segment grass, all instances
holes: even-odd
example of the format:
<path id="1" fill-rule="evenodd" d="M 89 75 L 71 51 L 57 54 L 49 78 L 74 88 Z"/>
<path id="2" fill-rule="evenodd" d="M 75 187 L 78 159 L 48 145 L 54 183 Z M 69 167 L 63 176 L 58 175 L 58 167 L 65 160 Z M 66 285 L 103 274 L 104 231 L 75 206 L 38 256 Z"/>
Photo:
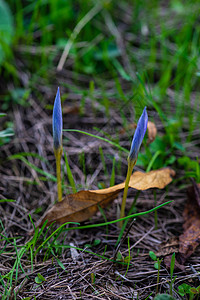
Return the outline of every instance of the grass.
<path id="1" fill-rule="evenodd" d="M 19 280 L 20 275 L 24 274 L 27 279 L 29 279 L 28 274 L 24 270 L 21 263 L 25 256 L 30 261 L 31 265 L 31 270 L 29 273 L 33 272 L 33 263 L 36 259 L 39 253 L 44 257 L 43 260 L 45 261 L 49 259 L 49 257 L 53 255 L 59 262 L 59 266 L 65 270 L 62 264 L 57 257 L 59 250 L 70 249 L 75 248 L 73 249 L 79 250 L 112 262 L 116 262 L 111 258 L 106 257 L 90 251 L 69 245 L 64 245 L 60 244 L 59 237 L 61 235 L 65 232 L 69 230 L 88 229 L 102 226 L 106 226 L 118 222 L 132 218 L 138 217 L 149 213 L 158 209 L 164 205 L 171 203 L 167 202 L 149 211 L 145 212 L 137 213 L 121 219 L 103 223 L 99 224 L 95 224 L 68 228 L 64 228 L 69 224 L 76 225 L 76 223 L 65 223 L 52 232 L 50 235 L 46 233 L 53 227 L 46 229 L 45 228 L 47 221 L 43 224 L 41 229 L 35 227 L 33 222 L 34 231 L 34 235 L 25 245 L 21 247 L 17 247 L 16 238 L 10 239 L 6 238 L 2 233 L 0 236 L 8 243 L 3 249 L 3 253 L 9 255 L 10 251 L 6 251 L 7 248 L 13 247 L 16 253 L 16 259 L 13 266 L 11 270 L 3 276 L 1 276 L 1 281 L 5 292 L 1 295 L 3 300 L 13 296 L 16 297 L 15 291 L 12 296 L 12 285 Z M 128 269 L 130 262 L 129 260 L 128 264 L 120 262 L 126 265 Z"/>
<path id="2" fill-rule="evenodd" d="M 0 41 L 1 101 L 0 161 L 1 185 L 0 236 L 1 242 L 0 291 L 2 299 L 56 298 L 63 288 L 68 299 L 91 299 L 96 296 L 102 299 L 122 297 L 144 299 L 155 297 L 156 291 L 178 293 L 178 286 L 182 287 L 181 294 L 188 296 L 184 286 L 190 278 L 192 288 L 197 288 L 197 276 L 186 266 L 186 273 L 173 274 L 170 278 L 162 264 L 159 271 L 163 281 L 157 285 L 157 274 L 148 256 L 149 251 L 157 251 L 160 243 L 172 236 L 181 234 L 182 213 L 186 197 L 184 187 L 188 185 L 191 177 L 200 183 L 199 152 L 199 131 L 200 117 L 199 100 L 200 92 L 199 49 L 200 33 L 199 18 L 200 4 L 198 0 L 185 2 L 178 0 L 166 3 L 158 1 L 97 1 L 34 1 L 8 0 L 8 6 L 0 7 L 0 15 L 7 15 L 9 39 Z M 149 119 L 157 125 L 158 133 L 154 142 L 148 146 L 146 137 L 135 168 L 148 171 L 168 166 L 176 170 L 177 176 L 173 185 L 168 189 L 154 193 L 150 191 L 138 194 L 129 192 L 127 202 L 127 218 L 121 232 L 113 221 L 119 219 L 119 206 L 121 196 L 111 207 L 83 225 L 64 225 L 60 227 L 34 228 L 36 222 L 50 205 L 55 202 L 56 188 L 55 162 L 53 152 L 51 117 L 54 97 L 58 85 L 61 89 L 64 125 L 63 140 L 65 153 L 62 160 L 62 186 L 64 194 L 86 189 L 102 188 L 119 183 L 125 179 L 127 165 L 126 156 L 129 151 L 133 133 L 133 124 L 140 116 L 145 105 L 148 109 Z M 164 200 L 168 201 L 176 199 L 173 203 L 153 213 L 138 218 L 127 231 L 130 215 L 151 210 L 155 205 L 161 205 Z M 198 251 L 189 260 L 199 272 Z M 111 260 L 118 244 L 120 261 L 114 264 Z M 73 258 L 73 248 L 80 255 L 76 262 Z M 27 234 L 33 227 L 35 232 L 31 238 Z M 93 241 L 97 238 L 101 240 L 97 246 Z M 78 262 L 80 271 L 74 272 Z M 172 287 L 168 284 L 175 277 Z M 91 249 L 85 248 L 85 244 L 91 245 Z"/>

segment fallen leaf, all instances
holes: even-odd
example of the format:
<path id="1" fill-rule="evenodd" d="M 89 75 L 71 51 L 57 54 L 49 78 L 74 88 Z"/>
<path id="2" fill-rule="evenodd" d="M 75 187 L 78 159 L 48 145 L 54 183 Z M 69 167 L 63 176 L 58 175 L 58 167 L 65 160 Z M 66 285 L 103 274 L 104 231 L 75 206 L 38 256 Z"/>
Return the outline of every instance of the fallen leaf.
<path id="1" fill-rule="evenodd" d="M 177 259 L 177 254 L 175 257 L 175 262 L 174 269 L 175 271 L 180 270 L 184 271 L 185 270 L 185 266 L 184 265 L 179 263 Z M 170 270 L 171 264 L 172 254 L 168 255 L 164 258 L 164 263 L 166 267 L 166 268 Z"/>
<path id="2" fill-rule="evenodd" d="M 173 237 L 171 238 L 165 242 L 161 243 L 159 247 L 159 252 L 156 253 L 156 256 L 165 258 L 163 260 L 165 265 L 167 269 L 170 269 L 171 265 L 172 254 L 175 253 L 175 261 L 174 270 L 180 270 L 184 271 L 185 269 L 185 268 L 181 261 L 179 261 L 179 238 L 177 237 Z"/>
<path id="3" fill-rule="evenodd" d="M 104 194 L 100 194 L 94 193 L 90 191 L 81 191 L 76 193 L 65 196 L 61 202 L 57 202 L 52 208 L 48 210 L 39 225 L 40 228 L 47 219 L 48 221 L 47 226 L 54 222 L 61 224 L 68 222 L 82 222 L 88 219 L 94 215 L 98 210 L 98 205 L 104 208 L 110 204 L 118 195 L 119 191 Z"/>
<path id="4" fill-rule="evenodd" d="M 125 182 L 106 189 L 99 190 L 81 191 L 77 193 L 68 195 L 64 197 L 62 201 L 57 203 L 50 209 L 49 209 L 45 215 L 39 223 L 38 227 L 41 227 L 46 220 L 48 220 L 47 226 L 54 222 L 61 224 L 68 222 L 82 222 L 87 220 L 95 214 L 98 210 L 98 206 L 104 208 L 110 204 L 117 196 L 123 188 L 124 190 Z M 135 172 L 131 177 L 129 187 L 134 188 L 138 190 L 145 190 L 151 188 L 158 188 L 162 189 L 172 181 L 171 176 L 175 176 L 175 172 L 169 168 L 162 169 L 148 172 L 149 173 Z"/>
<path id="5" fill-rule="evenodd" d="M 179 251 L 185 261 L 189 256 L 193 255 L 192 254 L 200 243 L 200 204 L 199 206 L 200 200 L 200 189 L 200 184 L 193 183 L 193 186 L 188 189 L 188 198 L 184 211 L 183 215 L 184 219 L 184 226 L 183 224 L 184 231 L 182 235 L 180 235 L 179 240 L 180 244 L 179 245 Z"/>
<path id="6" fill-rule="evenodd" d="M 157 257 L 166 256 L 170 254 L 177 253 L 178 253 L 179 249 L 179 238 L 177 237 L 173 237 L 169 239 L 165 242 L 162 242 L 159 246 L 159 250 L 156 254 Z"/>
<path id="7" fill-rule="evenodd" d="M 175 176 L 175 171 L 170 168 L 162 168 L 164 169 L 160 169 L 152 171 L 146 173 L 138 171 L 134 172 L 130 179 L 129 186 L 130 187 L 139 190 L 146 190 L 152 188 L 157 188 L 162 189 L 166 186 L 172 181 L 172 177 Z M 97 190 L 89 190 L 91 191 L 100 194 L 102 194 L 106 192 L 110 192 L 123 189 L 125 185 L 125 182 L 122 183 L 105 189 Z"/>
<path id="8" fill-rule="evenodd" d="M 152 143 L 155 139 L 157 134 L 157 130 L 156 126 L 153 122 L 149 121 L 148 122 L 147 126 L 148 132 L 148 137 L 147 144 L 148 144 Z"/>
<path id="9" fill-rule="evenodd" d="M 191 256 L 197 247 L 200 243 L 200 185 L 193 182 L 193 186 L 188 188 L 188 198 L 183 212 L 184 222 L 183 227 L 184 231 L 179 237 L 179 247 L 178 252 L 175 257 L 175 269 L 185 270 L 184 264 L 187 259 Z M 171 254 L 164 258 L 164 262 L 167 268 L 170 268 L 171 260 Z"/>
<path id="10" fill-rule="evenodd" d="M 80 111 L 80 110 L 79 106 L 74 105 L 76 106 L 71 106 L 65 105 L 63 109 L 63 114 L 72 114 L 77 115 Z"/>
<path id="11" fill-rule="evenodd" d="M 181 261 L 179 261 L 179 238 L 177 237 L 172 237 L 165 242 L 161 243 L 159 247 L 159 251 L 156 254 L 157 257 L 164 257 L 164 263 L 167 269 L 170 269 L 172 256 L 173 253 L 176 253 L 175 258 L 175 263 L 174 270 L 180 270 L 184 271 L 185 267 L 181 263 Z"/>
<path id="12" fill-rule="evenodd" d="M 192 255 L 196 248 L 200 243 L 200 213 L 199 215 L 199 219 L 194 221 L 194 222 L 180 237 L 180 242 L 179 251 L 185 259 L 186 259 Z"/>

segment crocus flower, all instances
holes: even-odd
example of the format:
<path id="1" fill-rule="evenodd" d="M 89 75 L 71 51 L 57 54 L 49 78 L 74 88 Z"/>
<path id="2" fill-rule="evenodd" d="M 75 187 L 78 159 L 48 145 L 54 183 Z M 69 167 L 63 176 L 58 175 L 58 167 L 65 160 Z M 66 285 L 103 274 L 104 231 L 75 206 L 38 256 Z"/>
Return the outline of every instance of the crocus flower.
<path id="1" fill-rule="evenodd" d="M 54 149 L 57 150 L 60 148 L 62 148 L 62 128 L 63 128 L 61 103 L 59 87 L 58 86 L 57 93 L 55 99 L 53 111 L 53 133 Z"/>
<path id="2" fill-rule="evenodd" d="M 126 178 L 124 191 L 121 208 L 120 214 L 120 218 L 123 218 L 125 214 L 125 207 L 127 195 L 129 184 L 130 178 L 134 167 L 136 163 L 140 147 L 142 142 L 147 128 L 148 118 L 147 112 L 145 107 L 141 116 L 138 122 L 137 127 L 135 131 L 131 146 L 130 152 L 128 158 L 128 167 L 127 174 Z M 123 223 L 121 220 L 120 225 L 122 228 Z"/>
<path id="3" fill-rule="evenodd" d="M 135 164 L 136 163 L 140 147 L 144 137 L 147 127 L 148 119 L 148 115 L 145 107 L 141 116 L 138 122 L 137 127 L 134 134 L 128 159 L 132 164 Z"/>
<path id="4" fill-rule="evenodd" d="M 58 201 L 62 201 L 62 195 L 61 176 L 61 166 L 62 146 L 62 126 L 63 128 L 61 102 L 60 95 L 59 86 L 58 88 L 54 104 L 53 113 L 53 134 L 54 152 L 56 160 L 56 166 L 57 180 L 58 200 Z"/>

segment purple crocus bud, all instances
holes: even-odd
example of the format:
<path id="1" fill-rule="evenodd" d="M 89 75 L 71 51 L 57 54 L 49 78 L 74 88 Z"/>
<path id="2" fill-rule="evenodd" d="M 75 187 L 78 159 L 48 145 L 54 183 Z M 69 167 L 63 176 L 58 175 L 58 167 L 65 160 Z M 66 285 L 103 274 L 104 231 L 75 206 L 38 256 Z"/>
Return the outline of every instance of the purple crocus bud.
<path id="1" fill-rule="evenodd" d="M 145 134 L 147 127 L 148 119 L 148 115 L 145 107 L 141 116 L 138 122 L 137 127 L 135 131 L 131 146 L 130 152 L 128 157 L 128 161 L 129 161 L 133 164 L 135 164 L 137 160 L 139 150 Z"/>
<path id="2" fill-rule="evenodd" d="M 53 113 L 53 133 L 54 149 L 57 150 L 61 148 L 62 148 L 62 129 L 63 127 L 61 103 L 59 87 L 58 87 L 56 96 L 54 104 Z"/>

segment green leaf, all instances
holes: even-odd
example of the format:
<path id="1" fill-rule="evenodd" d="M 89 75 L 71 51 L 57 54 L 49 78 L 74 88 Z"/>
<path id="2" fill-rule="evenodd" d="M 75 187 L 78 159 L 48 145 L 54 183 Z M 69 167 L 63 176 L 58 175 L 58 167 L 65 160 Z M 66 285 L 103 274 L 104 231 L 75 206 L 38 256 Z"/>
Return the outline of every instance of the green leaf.
<path id="1" fill-rule="evenodd" d="M 165 165 L 168 166 L 173 164 L 173 162 L 174 164 L 176 160 L 176 156 L 172 155 L 165 161 Z"/>
<path id="2" fill-rule="evenodd" d="M 94 246 L 96 246 L 100 244 L 101 242 L 101 240 L 99 239 L 95 239 L 93 243 Z"/>
<path id="3" fill-rule="evenodd" d="M 128 264 L 129 264 L 132 258 L 131 256 L 127 256 L 124 258 L 124 262 Z"/>
<path id="4" fill-rule="evenodd" d="M 183 152 L 186 151 L 185 147 L 182 147 L 184 146 L 180 143 L 175 141 L 173 144 L 173 147 Z"/>
<path id="5" fill-rule="evenodd" d="M 56 257 L 55 257 L 58 264 L 65 272 L 66 270 L 66 269 L 62 262 Z"/>
<path id="6" fill-rule="evenodd" d="M 9 202 L 15 202 L 17 200 L 11 199 L 0 199 L 0 203 Z"/>
<path id="7" fill-rule="evenodd" d="M 153 251 L 149 251 L 149 255 L 152 260 L 156 261 L 157 260 L 157 256 L 156 255 Z"/>
<path id="8" fill-rule="evenodd" d="M 184 283 L 181 285 L 185 292 L 186 293 L 188 293 L 189 295 L 191 286 L 185 283 Z"/>
<path id="9" fill-rule="evenodd" d="M 41 283 L 47 280 L 45 279 L 39 272 L 35 278 L 35 282 L 38 284 L 42 284 Z"/>
<path id="10" fill-rule="evenodd" d="M 124 259 L 121 253 L 122 252 L 117 251 L 119 252 L 117 252 L 116 261 L 123 261 Z"/>
<path id="11" fill-rule="evenodd" d="M 8 50 L 8 48 L 11 43 L 14 32 L 13 18 L 11 13 L 9 7 L 5 1 L 1 0 L 0 1 L 0 66 L 3 61 L 5 57 L 5 55 Z"/>
<path id="12" fill-rule="evenodd" d="M 2 131 L 0 131 L 0 138 L 2 138 L 12 136 L 14 135 L 14 133 L 12 129 L 13 128 L 8 128 Z"/>
<path id="13" fill-rule="evenodd" d="M 175 300 L 173 297 L 167 294 L 159 294 L 153 299 L 156 300 Z"/>
<path id="14" fill-rule="evenodd" d="M 174 270 L 175 262 L 175 253 L 173 253 L 171 259 L 170 272 L 171 279 L 172 279 Z"/>
<path id="15" fill-rule="evenodd" d="M 159 266 L 158 262 L 155 262 L 154 267 L 157 271 L 159 267 Z"/>
<path id="16" fill-rule="evenodd" d="M 185 291 L 183 286 L 181 284 L 178 288 L 178 293 L 182 296 L 184 296 L 185 295 Z"/>

